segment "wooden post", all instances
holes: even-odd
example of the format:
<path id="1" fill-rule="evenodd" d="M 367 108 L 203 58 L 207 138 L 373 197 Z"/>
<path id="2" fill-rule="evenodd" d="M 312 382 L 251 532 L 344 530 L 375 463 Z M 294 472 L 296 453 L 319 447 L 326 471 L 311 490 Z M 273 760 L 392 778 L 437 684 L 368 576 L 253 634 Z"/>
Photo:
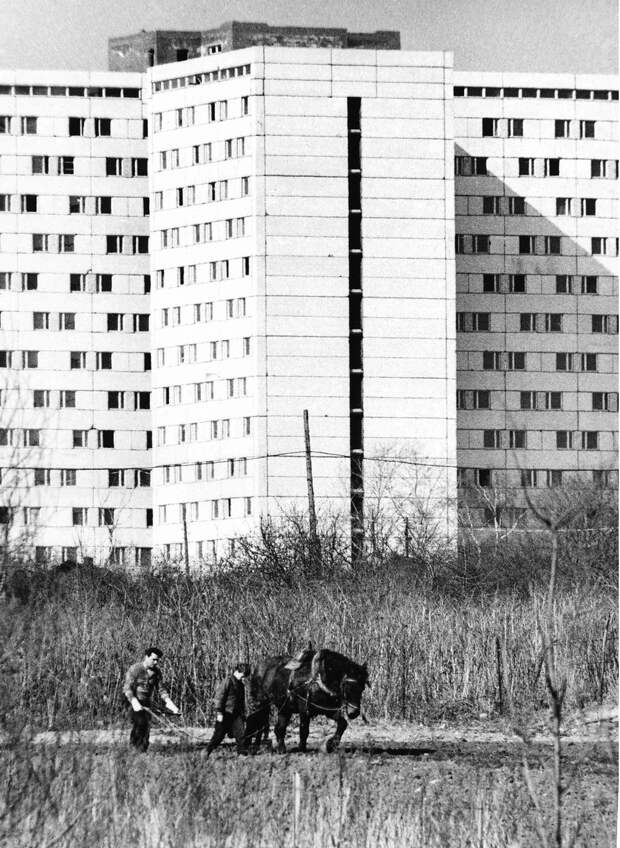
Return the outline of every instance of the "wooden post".
<path id="1" fill-rule="evenodd" d="M 185 569 L 186 575 L 189 575 L 189 558 L 188 535 L 187 520 L 186 507 L 186 503 L 182 502 L 182 520 L 183 524 L 184 546 L 184 551 Z"/>
<path id="2" fill-rule="evenodd" d="M 312 464 L 308 409 L 303 409 L 303 417 L 305 444 L 306 466 L 307 485 L 308 493 L 309 519 L 311 555 L 313 559 L 318 561 L 320 554 L 317 531 L 317 523 L 314 494 Z"/>
<path id="3" fill-rule="evenodd" d="M 405 556 L 408 560 L 410 553 L 410 533 L 409 520 L 407 516 L 405 519 L 404 537 L 405 547 Z"/>
<path id="4" fill-rule="evenodd" d="M 504 714 L 503 680 L 502 665 L 502 661 L 500 641 L 499 637 L 496 636 L 495 642 L 496 654 L 496 665 L 498 688 L 498 703 L 500 715 Z"/>

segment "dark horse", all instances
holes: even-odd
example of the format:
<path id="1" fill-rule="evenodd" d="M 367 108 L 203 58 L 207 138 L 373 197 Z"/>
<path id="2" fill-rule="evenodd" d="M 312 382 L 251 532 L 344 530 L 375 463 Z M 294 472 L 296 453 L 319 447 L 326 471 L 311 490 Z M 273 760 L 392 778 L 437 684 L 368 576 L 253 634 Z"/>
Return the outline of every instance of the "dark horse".
<path id="1" fill-rule="evenodd" d="M 261 662 L 256 672 L 264 692 L 279 713 L 275 727 L 278 752 L 285 753 L 285 731 L 293 713 L 298 713 L 300 718 L 300 751 L 305 751 L 311 718 L 317 715 L 324 715 L 336 721 L 336 732 L 327 740 L 326 747 L 329 752 L 336 749 L 344 732 L 348 725 L 347 718 L 354 719 L 360 714 L 362 693 L 369 680 L 366 665 L 360 665 L 341 654 L 327 649 L 316 651 L 308 649 L 294 658 L 284 655 L 270 657 Z"/>

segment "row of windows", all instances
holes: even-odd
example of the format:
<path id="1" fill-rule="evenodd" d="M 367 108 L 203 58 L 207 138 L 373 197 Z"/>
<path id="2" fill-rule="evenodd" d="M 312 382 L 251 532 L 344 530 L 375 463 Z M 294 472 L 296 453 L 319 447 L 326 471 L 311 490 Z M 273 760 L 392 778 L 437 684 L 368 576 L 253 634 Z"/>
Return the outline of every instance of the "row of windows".
<path id="1" fill-rule="evenodd" d="M 31 171 L 33 175 L 76 175 L 76 157 L 71 155 L 56 156 L 42 155 L 32 155 L 31 160 Z M 137 177 L 148 175 L 148 157 L 105 157 L 105 176 Z M 88 176 L 97 176 L 95 173 Z M 94 157 L 88 161 L 94 161 Z"/>
<path id="2" fill-rule="evenodd" d="M 485 97 L 528 98 L 594 100 L 618 100 L 618 90 L 602 90 L 538 87 L 455 86 L 453 92 L 455 97 Z"/>
<path id="3" fill-rule="evenodd" d="M 141 204 L 142 215 L 147 217 L 150 213 L 150 201 L 149 197 L 137 198 L 102 196 L 69 196 L 67 200 L 66 213 L 73 214 L 104 215 L 115 214 L 126 216 L 128 211 L 127 206 L 127 201 L 136 201 Z M 9 194 L 0 194 L 0 212 L 7 212 L 34 213 L 48 210 L 41 210 L 39 206 L 39 196 L 34 194 L 13 195 Z M 123 208 L 113 213 L 113 209 L 117 204 Z M 55 209 L 53 214 L 58 214 L 59 210 Z"/>
<path id="4" fill-rule="evenodd" d="M 157 446 L 181 444 L 191 442 L 246 437 L 251 435 L 251 417 L 245 416 L 239 419 L 215 419 L 206 421 L 185 423 L 176 425 L 157 427 Z"/>
<path id="5" fill-rule="evenodd" d="M 76 390 L 64 390 L 54 391 L 46 389 L 33 389 L 33 408 L 78 408 Z M 131 392 L 117 391 L 107 391 L 107 409 L 129 409 L 133 410 L 150 409 L 150 391 L 135 391 Z"/>
<path id="6" fill-rule="evenodd" d="M 247 517 L 252 515 L 252 497 L 243 497 L 241 498 L 221 498 L 203 502 L 192 502 L 181 504 L 167 504 L 158 506 L 158 523 L 162 525 L 169 523 L 181 523 L 185 520 L 195 521 L 204 520 L 217 520 L 238 517 Z"/>
<path id="7" fill-rule="evenodd" d="M 496 274 L 484 273 L 482 277 L 482 293 L 497 293 L 526 294 L 528 290 L 528 274 Z M 555 280 L 554 290 L 556 294 L 579 294 L 596 295 L 599 290 L 599 278 L 595 275 L 556 275 L 550 278 Z"/>
<path id="8" fill-rule="evenodd" d="M 201 342 L 200 344 L 192 343 L 178 345 L 173 348 L 157 348 L 157 363 L 160 368 L 166 365 L 190 364 L 197 362 L 207 362 L 225 360 L 238 356 L 246 357 L 251 355 L 251 337 L 244 337 L 239 340 L 232 340 L 227 339 Z"/>
<path id="9" fill-rule="evenodd" d="M 60 234 L 32 233 L 32 252 L 61 253 L 88 252 L 86 250 L 76 251 L 76 239 L 88 238 L 92 243 L 92 236 L 86 236 L 71 234 Z M 149 236 L 143 235 L 106 235 L 106 254 L 126 254 L 130 255 L 147 254 L 149 249 Z"/>
<path id="10" fill-rule="evenodd" d="M 156 270 L 156 282 L 157 288 L 191 285 L 200 282 L 224 280 L 229 279 L 232 271 L 233 276 L 248 277 L 251 272 L 250 257 L 246 256 L 236 260 L 222 260 L 212 261 L 203 265 L 178 266 L 173 268 Z M 206 270 L 205 278 L 198 279 L 198 268 Z"/>
<path id="11" fill-rule="evenodd" d="M 136 99 L 141 97 L 141 88 L 117 87 L 105 87 L 61 86 L 55 85 L 51 86 L 26 84 L 20 85 L 5 85 L 0 85 L 0 95 L 31 96 L 96 97 Z"/>
<path id="12" fill-rule="evenodd" d="M 161 466 L 160 475 L 160 484 L 173 484 L 183 482 L 194 482 L 245 477 L 248 473 L 248 457 L 237 457 L 214 461 L 203 461 L 185 465 L 177 464 Z M 216 475 L 216 465 L 222 469 L 222 473 Z"/>
<path id="13" fill-rule="evenodd" d="M 112 137 L 112 123 L 113 119 L 104 117 L 68 117 L 68 137 L 78 136 L 95 137 Z M 0 115 L 0 134 L 7 134 L 36 135 L 39 129 L 37 116 L 18 116 Z M 142 137 L 146 138 L 148 134 L 148 123 L 147 119 L 142 119 Z"/>
<path id="14" fill-rule="evenodd" d="M 468 195 L 466 201 L 468 205 L 468 215 L 474 215 L 478 214 L 500 216 L 533 215 L 540 217 L 540 211 L 527 203 L 525 198 L 520 196 L 506 196 L 490 195 L 480 196 Z M 586 216 L 596 216 L 597 198 L 564 198 L 555 198 L 555 212 L 557 216 L 569 215 L 577 217 Z M 461 196 L 462 201 L 465 196 Z"/>
<path id="15" fill-rule="evenodd" d="M 521 391 L 513 393 L 518 396 L 519 410 L 563 410 L 563 393 L 559 391 Z M 492 397 L 498 393 L 490 390 L 472 390 L 458 389 L 456 397 L 456 407 L 461 410 L 490 409 L 495 408 Z M 618 392 L 591 392 L 591 410 L 596 411 L 605 411 L 614 412 L 618 411 Z M 500 393 L 500 402 L 497 408 L 507 408 L 504 393 Z"/>
<path id="16" fill-rule="evenodd" d="M 174 204 L 169 204 L 164 207 L 164 191 L 159 191 L 154 194 L 154 207 L 157 211 L 163 208 L 181 207 L 240 198 L 250 195 L 250 177 L 245 176 L 235 180 L 222 180 L 180 187 L 165 193 L 174 196 Z M 233 185 L 233 190 L 229 193 L 229 184 Z"/>
<path id="17" fill-rule="evenodd" d="M 70 274 L 68 282 L 68 292 L 112 293 L 113 289 L 113 277 L 121 275 L 103 274 Z M 34 272 L 0 272 L 0 290 L 35 291 L 39 289 L 39 274 Z M 142 291 L 132 293 L 142 293 L 147 294 L 151 289 L 151 280 L 150 275 L 132 275 L 142 280 Z"/>
<path id="18" fill-rule="evenodd" d="M 482 117 L 481 132 L 483 137 L 524 137 L 524 119 L 516 118 L 500 118 Z M 554 124 L 554 138 L 595 138 L 596 121 L 592 120 L 585 120 L 555 119 Z"/>
<path id="19" fill-rule="evenodd" d="M 110 507 L 91 508 L 91 516 L 94 510 L 94 520 L 90 526 L 113 527 L 117 525 L 121 511 Z M 71 518 L 71 527 L 85 526 L 89 524 L 89 507 L 72 507 L 70 512 Z M 41 507 L 21 507 L 21 513 L 23 525 L 39 525 L 41 520 Z M 0 524 L 16 523 L 17 510 L 6 507 L 0 507 Z M 153 525 L 152 510 L 148 507 L 145 511 L 145 526 L 149 527 Z M 56 510 L 57 517 L 60 510 Z"/>
<path id="20" fill-rule="evenodd" d="M 181 107 L 161 112 L 157 112 L 153 114 L 154 132 L 185 127 L 203 123 L 210 123 L 249 115 L 249 96 L 242 96 L 239 101 L 219 100 L 193 106 Z M 228 108 L 232 102 L 239 103 L 239 108 Z"/>
<path id="21" fill-rule="evenodd" d="M 155 81 L 153 84 L 153 92 L 169 90 L 219 81 L 223 81 L 251 74 L 251 64 L 246 65 L 217 69 L 212 71 L 194 74 L 187 76 Z"/>
<path id="22" fill-rule="evenodd" d="M 527 353 L 520 351 L 515 352 L 493 351 L 482 351 L 482 370 L 527 370 Z M 555 371 L 573 371 L 596 372 L 598 363 L 596 353 L 574 353 L 556 352 L 555 357 Z"/>
<path id="23" fill-rule="evenodd" d="M 160 310 L 160 327 L 177 326 L 183 324 L 208 322 L 214 320 L 214 302 L 205 302 L 201 303 L 189 304 L 185 306 L 165 307 Z M 222 302 L 224 306 L 224 314 L 220 316 L 216 314 L 216 317 L 230 319 L 246 316 L 246 298 L 231 298 Z"/>
<path id="24" fill-rule="evenodd" d="M 89 369 L 100 370 L 112 370 L 112 352 L 69 351 L 69 370 Z M 7 350 L 0 350 L 0 368 L 11 368 L 34 369 L 40 367 L 40 351 L 34 350 L 15 351 Z M 151 352 L 137 354 L 143 357 L 144 371 L 151 370 Z M 47 351 L 43 353 L 56 353 Z"/>
<path id="25" fill-rule="evenodd" d="M 59 485 L 63 487 L 77 487 L 83 473 L 83 469 L 63 468 L 64 469 L 34 468 L 32 472 L 32 481 L 34 486 L 46 486 Z M 143 488 L 151 486 L 151 469 L 107 469 L 107 483 L 110 488 L 120 487 Z M 88 479 L 82 484 L 92 486 L 92 472 L 87 471 Z"/>
<path id="26" fill-rule="evenodd" d="M 508 430 L 496 429 L 484 429 L 482 433 L 482 447 L 489 449 L 528 449 L 528 431 L 524 429 L 512 429 Z M 555 430 L 555 449 L 568 449 L 599 450 L 599 431 L 587 431 Z"/>
<path id="27" fill-rule="evenodd" d="M 514 175 L 536 177 L 565 176 L 563 163 L 569 160 L 556 158 L 517 157 L 517 168 Z M 482 176 L 490 175 L 488 168 L 488 157 L 459 155 L 455 157 L 455 176 Z M 590 159 L 590 178 L 618 179 L 618 160 Z M 516 160 L 506 159 L 507 164 Z"/>
<path id="28" fill-rule="evenodd" d="M 563 332 L 564 313 L 529 313 L 513 313 L 519 316 L 519 332 Z M 456 328 L 458 332 L 493 332 L 492 312 L 457 312 L 456 319 Z M 618 330 L 618 315 L 587 314 L 578 316 L 583 320 L 587 320 L 590 325 L 592 333 L 601 333 L 616 334 Z M 508 324 L 510 313 L 506 315 Z"/>
<path id="29" fill-rule="evenodd" d="M 553 488 L 561 486 L 572 477 L 578 479 L 582 478 L 584 472 L 568 472 L 556 469 L 520 469 L 516 474 L 515 484 L 522 488 Z M 495 486 L 505 488 L 506 471 L 483 468 L 458 468 L 457 473 L 457 487 L 478 486 L 484 488 L 491 488 Z M 604 469 L 594 469 L 589 472 L 593 483 L 598 486 L 617 486 L 617 471 Z"/>
<path id="30" fill-rule="evenodd" d="M 455 250 L 457 254 L 506 253 L 512 253 L 522 255 L 575 255 L 574 252 L 566 253 L 562 248 L 571 247 L 575 250 L 573 238 L 559 236 L 521 235 L 455 234 Z M 601 255 L 618 256 L 619 239 L 612 237 L 590 237 L 590 251 L 592 255 Z M 501 240 L 502 250 L 492 249 L 496 247 L 496 240 Z"/>
<path id="31" fill-rule="evenodd" d="M 24 429 L 14 428 L 0 428 L 0 446 L 27 447 L 43 447 L 45 442 L 44 431 L 40 428 L 28 428 Z M 115 431 L 106 429 L 91 430 L 72 430 L 72 448 L 115 448 Z M 150 449 L 152 445 L 151 432 L 146 430 L 146 450 Z M 54 435 L 50 447 L 58 447 L 57 440 L 57 431 L 52 431 Z M 92 432 L 94 441 L 89 442 L 88 432 Z"/>
<path id="32" fill-rule="evenodd" d="M 172 405 L 176 406 L 182 403 L 196 403 L 214 399 L 214 381 L 209 381 L 187 384 L 184 388 L 180 385 L 167 386 L 160 389 L 160 405 L 165 406 Z M 244 377 L 226 378 L 222 383 L 225 387 L 225 398 L 230 399 L 248 396 L 248 379 Z M 190 394 L 189 400 L 187 394 Z"/>
<path id="33" fill-rule="evenodd" d="M 225 140 L 216 147 L 216 157 L 213 156 L 213 143 L 195 145 L 191 148 L 177 148 L 159 151 L 159 170 L 175 169 L 192 165 L 239 158 L 245 156 L 247 152 L 246 137 L 238 137 Z M 218 147 L 220 152 L 217 156 Z"/>
<path id="34" fill-rule="evenodd" d="M 230 239 L 246 236 L 246 217 L 240 217 L 234 218 L 160 230 L 160 245 L 162 249 L 193 245 L 223 239 Z"/>

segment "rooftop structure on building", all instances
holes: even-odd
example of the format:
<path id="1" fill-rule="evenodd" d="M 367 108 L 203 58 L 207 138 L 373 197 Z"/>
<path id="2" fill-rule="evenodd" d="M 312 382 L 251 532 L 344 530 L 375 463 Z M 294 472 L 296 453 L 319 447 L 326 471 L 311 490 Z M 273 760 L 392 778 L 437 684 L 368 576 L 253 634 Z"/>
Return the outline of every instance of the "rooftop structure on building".
<path id="1" fill-rule="evenodd" d="M 261 22 L 229 21 L 214 29 L 187 31 L 162 30 L 144 31 L 126 36 L 111 38 L 108 42 L 108 55 L 109 69 L 113 71 L 144 71 L 149 67 L 257 46 L 274 46 L 294 48 L 367 49 L 400 50 L 400 35 L 399 31 L 351 32 L 343 28 L 324 28 L 320 27 L 274 26 Z"/>

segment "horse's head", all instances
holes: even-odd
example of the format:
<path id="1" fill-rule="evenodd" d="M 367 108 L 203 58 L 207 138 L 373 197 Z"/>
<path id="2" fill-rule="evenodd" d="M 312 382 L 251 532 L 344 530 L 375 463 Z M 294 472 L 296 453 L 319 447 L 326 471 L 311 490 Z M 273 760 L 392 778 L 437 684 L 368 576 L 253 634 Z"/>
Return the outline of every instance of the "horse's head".
<path id="1" fill-rule="evenodd" d="M 347 717 L 351 719 L 355 719 L 359 716 L 361 709 L 361 700 L 364 689 L 368 683 L 368 673 L 366 664 L 347 670 L 342 680 L 342 694 Z"/>

